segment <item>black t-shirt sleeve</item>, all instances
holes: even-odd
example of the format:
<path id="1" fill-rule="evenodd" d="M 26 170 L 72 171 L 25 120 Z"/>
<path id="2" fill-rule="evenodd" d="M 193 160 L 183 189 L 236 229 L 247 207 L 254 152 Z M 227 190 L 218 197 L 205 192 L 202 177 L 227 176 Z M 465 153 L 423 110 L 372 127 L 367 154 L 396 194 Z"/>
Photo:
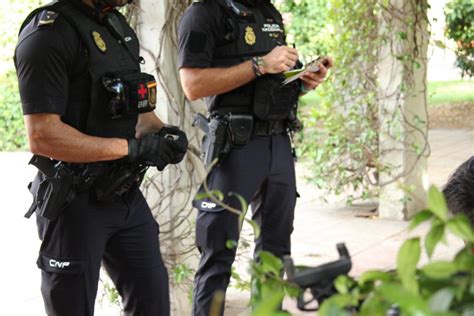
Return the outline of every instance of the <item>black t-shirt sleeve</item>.
<path id="1" fill-rule="evenodd" d="M 185 12 L 179 24 L 178 33 L 178 68 L 207 68 L 211 66 L 213 58 L 216 39 L 216 21 L 215 17 L 211 12 L 212 8 L 206 3 L 195 3 Z"/>
<path id="2" fill-rule="evenodd" d="M 71 38 L 64 38 L 64 28 L 69 26 L 67 22 L 60 18 L 55 21 L 54 25 L 38 26 L 38 16 L 27 25 L 20 35 L 18 44 L 15 53 L 15 63 L 18 78 L 20 95 L 24 114 L 45 113 L 53 113 L 63 116 L 66 112 L 68 96 L 69 74 L 73 63 L 74 56 L 71 52 L 76 48 L 71 47 Z"/>

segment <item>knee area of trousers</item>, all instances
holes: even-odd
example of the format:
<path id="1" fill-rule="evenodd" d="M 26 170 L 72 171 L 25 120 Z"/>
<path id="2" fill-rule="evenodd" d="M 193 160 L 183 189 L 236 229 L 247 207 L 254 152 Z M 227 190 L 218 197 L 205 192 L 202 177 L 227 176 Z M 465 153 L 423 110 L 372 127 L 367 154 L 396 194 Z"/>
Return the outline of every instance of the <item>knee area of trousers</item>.
<path id="1" fill-rule="evenodd" d="M 59 315 L 82 316 L 87 314 L 86 310 L 93 309 L 93 303 L 88 301 L 84 274 L 63 274 L 52 272 L 42 271 L 42 275 L 41 290 L 47 314 L 50 315 Z"/>
<path id="2" fill-rule="evenodd" d="M 239 225 L 238 216 L 227 211 L 219 207 L 219 210 L 209 211 L 200 210 L 196 222 L 196 245 L 203 251 L 219 252 L 227 250 L 226 243 L 230 240 L 238 241 L 239 237 Z"/>

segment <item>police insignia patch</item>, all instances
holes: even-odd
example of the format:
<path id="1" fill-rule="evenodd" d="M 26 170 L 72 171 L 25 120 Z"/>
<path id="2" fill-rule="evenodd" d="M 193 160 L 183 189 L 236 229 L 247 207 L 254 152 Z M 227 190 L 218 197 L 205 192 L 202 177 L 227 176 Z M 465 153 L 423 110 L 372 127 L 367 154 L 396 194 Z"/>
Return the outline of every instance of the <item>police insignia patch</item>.
<path id="1" fill-rule="evenodd" d="M 246 28 L 245 36 L 245 40 L 247 44 L 251 46 L 255 44 L 256 42 L 256 36 L 254 31 L 252 27 L 248 26 Z"/>
<path id="2" fill-rule="evenodd" d="M 93 39 L 96 45 L 101 52 L 104 53 L 107 51 L 107 47 L 105 42 L 99 32 L 93 31 L 92 34 Z"/>

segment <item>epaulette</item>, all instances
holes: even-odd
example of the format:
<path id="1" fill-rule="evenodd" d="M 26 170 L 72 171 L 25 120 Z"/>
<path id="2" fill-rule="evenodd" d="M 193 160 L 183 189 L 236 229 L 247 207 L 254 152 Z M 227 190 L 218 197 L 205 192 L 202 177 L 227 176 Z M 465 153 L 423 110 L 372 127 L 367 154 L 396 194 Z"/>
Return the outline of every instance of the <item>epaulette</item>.
<path id="1" fill-rule="evenodd" d="M 54 11 L 49 10 L 45 9 L 47 10 L 44 10 L 39 13 L 38 26 L 52 26 L 59 15 L 59 13 Z"/>

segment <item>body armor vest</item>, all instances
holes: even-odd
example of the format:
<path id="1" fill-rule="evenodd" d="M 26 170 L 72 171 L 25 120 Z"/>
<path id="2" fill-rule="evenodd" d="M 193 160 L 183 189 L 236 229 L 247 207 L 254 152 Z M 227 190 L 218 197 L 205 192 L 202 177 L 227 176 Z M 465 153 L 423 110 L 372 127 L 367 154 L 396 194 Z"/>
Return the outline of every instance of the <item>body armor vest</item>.
<path id="1" fill-rule="evenodd" d="M 137 37 L 122 15 L 114 10 L 108 14 L 115 14 L 119 22 L 128 48 L 116 37 L 112 33 L 108 28 L 93 17 L 87 15 L 73 4 L 66 0 L 54 2 L 33 11 L 25 21 L 22 28 L 37 14 L 43 10 L 55 11 L 65 18 L 78 33 L 87 52 L 88 60 L 88 71 L 91 79 L 90 98 L 89 103 L 79 104 L 74 100 L 70 100 L 68 106 L 73 106 L 82 111 L 88 111 L 85 126 L 75 127 L 87 135 L 102 137 L 134 138 L 138 114 L 132 114 L 113 119 L 110 113 L 109 104 L 110 96 L 104 87 L 103 80 L 104 76 L 112 74 L 121 75 L 140 73 L 139 52 L 139 45 Z M 78 92 L 70 91 L 72 95 Z M 68 89 L 74 89 L 74 85 Z"/>
<path id="2" fill-rule="evenodd" d="M 283 22 L 280 14 L 269 1 L 264 1 L 255 7 L 247 8 L 253 13 L 248 17 L 240 17 L 228 8 L 223 0 L 217 0 L 228 16 L 226 27 L 228 32 L 225 36 L 225 40 L 215 49 L 212 67 L 225 68 L 237 65 L 249 60 L 253 57 L 266 55 L 277 46 L 286 45 Z M 222 113 L 252 113 L 260 120 L 283 120 L 287 118 L 292 108 L 297 102 L 300 87 L 298 82 L 282 87 L 281 83 L 284 79 L 283 74 L 275 75 L 266 74 L 243 86 L 224 94 L 208 98 L 208 105 L 211 113 L 217 112 Z"/>

